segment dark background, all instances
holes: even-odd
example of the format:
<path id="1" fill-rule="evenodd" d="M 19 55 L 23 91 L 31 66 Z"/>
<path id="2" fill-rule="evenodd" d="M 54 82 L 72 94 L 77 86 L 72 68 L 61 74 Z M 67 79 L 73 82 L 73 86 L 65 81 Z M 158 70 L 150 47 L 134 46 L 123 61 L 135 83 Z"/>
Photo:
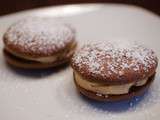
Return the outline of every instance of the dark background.
<path id="1" fill-rule="evenodd" d="M 0 0 L 0 15 L 2 15 L 19 11 L 27 9 L 35 8 L 45 6 L 57 5 L 68 4 L 85 3 L 96 3 L 94 2 L 103 3 L 118 3 L 131 4 L 139 6 L 141 6 L 150 10 L 160 15 L 160 0 Z"/>

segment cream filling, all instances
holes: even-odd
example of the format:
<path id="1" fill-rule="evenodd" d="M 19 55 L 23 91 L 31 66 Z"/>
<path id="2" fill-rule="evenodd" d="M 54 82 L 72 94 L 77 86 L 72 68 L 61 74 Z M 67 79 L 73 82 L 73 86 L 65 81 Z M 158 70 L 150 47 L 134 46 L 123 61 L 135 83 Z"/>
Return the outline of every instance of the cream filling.
<path id="1" fill-rule="evenodd" d="M 53 56 L 47 57 L 33 58 L 28 58 L 30 57 L 26 58 L 26 59 L 35 61 L 45 63 L 50 63 L 55 61 L 61 56 L 55 56 L 57 55 Z"/>
<path id="2" fill-rule="evenodd" d="M 55 62 L 58 58 L 62 57 L 59 55 L 55 55 L 47 57 L 37 57 L 39 58 L 30 57 L 22 55 L 20 55 L 14 52 L 10 52 L 9 50 L 10 53 L 20 58 L 24 58 L 23 59 L 35 61 L 43 63 L 48 63 Z M 8 49 L 7 48 L 7 50 L 8 50 Z"/>
<path id="3" fill-rule="evenodd" d="M 75 74 L 75 80 L 76 82 L 79 86 L 84 88 L 85 89 L 101 94 L 108 95 L 108 94 L 113 95 L 127 94 L 128 93 L 130 88 L 133 86 L 141 86 L 145 84 L 146 84 L 146 83 L 148 79 L 149 78 L 142 80 L 141 80 L 137 82 L 130 83 L 122 85 L 110 85 L 110 86 L 102 84 L 103 83 L 91 82 L 87 80 L 82 78 L 78 73 L 74 72 Z"/>
<path id="4" fill-rule="evenodd" d="M 46 57 L 40 57 L 36 58 L 22 55 L 19 55 L 19 54 L 12 51 L 8 48 L 6 48 L 10 53 L 20 58 L 24 58 L 23 59 L 35 61 L 43 63 L 51 63 L 57 61 L 57 60 L 62 58 L 66 56 L 66 57 L 74 53 L 74 49 L 69 51 L 68 54 L 65 50 L 63 53 L 59 53 L 52 56 Z"/>
<path id="5" fill-rule="evenodd" d="M 74 50 L 70 50 L 68 53 L 64 52 L 65 53 L 58 54 L 53 56 L 47 57 L 33 58 L 28 58 L 28 59 L 40 62 L 45 63 L 49 63 L 57 61 L 58 59 L 65 58 L 66 55 L 66 57 L 74 53 Z"/>
<path id="6" fill-rule="evenodd" d="M 37 58 L 25 57 L 25 59 L 36 61 L 43 63 L 51 63 L 57 61 L 58 59 L 61 60 L 63 58 L 65 58 L 73 54 L 74 52 L 74 50 L 70 50 L 67 54 L 67 52 L 59 53 L 59 54 L 48 57 L 41 57 Z"/>

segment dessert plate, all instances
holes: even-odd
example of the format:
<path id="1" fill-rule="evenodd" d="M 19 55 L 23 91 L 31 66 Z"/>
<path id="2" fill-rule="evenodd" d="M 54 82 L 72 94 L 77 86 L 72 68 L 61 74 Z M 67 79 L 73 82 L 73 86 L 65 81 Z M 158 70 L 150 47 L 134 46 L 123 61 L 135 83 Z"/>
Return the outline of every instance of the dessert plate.
<path id="1" fill-rule="evenodd" d="M 2 38 L 3 34 L 9 25 L 22 18 L 33 16 L 52 17 L 71 24 L 77 29 L 77 38 L 80 47 L 84 43 L 97 41 L 120 41 L 121 43 L 138 41 L 140 43 L 154 49 L 159 58 L 160 56 L 160 17 L 144 9 L 138 7 L 118 4 L 80 4 L 76 5 L 71 5 L 36 9 L 25 11 L 0 17 L 0 67 L 0 119 L 3 120 L 71 120 L 126 120 L 158 120 L 160 112 L 160 69 L 158 68 L 155 80 L 150 89 L 142 96 L 134 98 L 130 100 L 118 102 L 96 102 L 83 97 L 77 93 L 73 81 L 72 70 L 69 66 L 65 66 L 62 68 L 56 68 L 44 70 L 23 70 L 11 67 L 6 64 L 3 55 L 3 45 Z"/>

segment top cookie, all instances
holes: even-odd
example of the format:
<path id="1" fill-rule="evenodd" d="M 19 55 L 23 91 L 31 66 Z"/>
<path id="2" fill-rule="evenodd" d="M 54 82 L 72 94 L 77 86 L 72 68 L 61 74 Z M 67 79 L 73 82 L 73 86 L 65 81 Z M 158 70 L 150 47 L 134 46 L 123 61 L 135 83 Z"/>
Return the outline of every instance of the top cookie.
<path id="1" fill-rule="evenodd" d="M 4 39 L 5 47 L 19 54 L 21 54 L 34 57 L 44 57 L 54 55 L 54 54 L 64 50 L 69 45 L 75 40 L 75 31 L 71 26 L 67 24 L 63 24 L 54 20 L 53 18 L 44 18 L 36 17 L 33 17 L 22 20 L 18 21 L 18 22 L 10 27 L 4 35 Z"/>
<path id="2" fill-rule="evenodd" d="M 104 82 L 107 84 L 121 84 L 128 83 L 140 80 L 142 80 L 149 77 L 154 74 L 156 68 L 158 63 L 158 60 L 154 52 L 150 49 L 144 47 L 140 45 L 135 45 L 131 47 L 127 48 L 122 48 L 117 46 L 110 43 L 94 43 L 96 44 L 86 45 L 81 49 L 73 56 L 72 61 L 71 63 L 74 70 L 83 77 L 89 80 L 93 81 Z"/>

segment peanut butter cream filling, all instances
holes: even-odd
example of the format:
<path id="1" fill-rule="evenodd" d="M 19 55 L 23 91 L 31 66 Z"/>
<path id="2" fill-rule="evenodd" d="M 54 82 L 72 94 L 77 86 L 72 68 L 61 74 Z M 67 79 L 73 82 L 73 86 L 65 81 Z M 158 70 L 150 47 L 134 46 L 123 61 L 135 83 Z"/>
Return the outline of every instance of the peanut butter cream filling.
<path id="1" fill-rule="evenodd" d="M 137 81 L 139 82 L 134 82 L 122 85 L 106 85 L 103 83 L 91 82 L 83 78 L 82 77 L 82 76 L 75 72 L 74 71 L 75 76 L 75 80 L 76 82 L 79 86 L 84 88 L 85 89 L 101 94 L 108 95 L 108 94 L 113 95 L 118 95 L 125 94 L 129 93 L 129 89 L 133 86 L 141 86 L 145 85 L 148 79 L 149 78 L 147 78 L 143 80 Z"/>
<path id="2" fill-rule="evenodd" d="M 51 63 L 57 61 L 59 59 L 61 59 L 69 56 L 73 54 L 75 50 L 76 44 L 75 42 L 73 43 L 68 47 L 70 48 L 67 48 L 64 52 L 55 54 L 55 55 L 44 57 L 36 57 L 36 58 L 24 55 L 21 55 L 11 50 L 7 47 L 4 48 L 10 53 L 20 58 L 24 58 L 23 59 L 35 61 L 43 63 Z"/>

